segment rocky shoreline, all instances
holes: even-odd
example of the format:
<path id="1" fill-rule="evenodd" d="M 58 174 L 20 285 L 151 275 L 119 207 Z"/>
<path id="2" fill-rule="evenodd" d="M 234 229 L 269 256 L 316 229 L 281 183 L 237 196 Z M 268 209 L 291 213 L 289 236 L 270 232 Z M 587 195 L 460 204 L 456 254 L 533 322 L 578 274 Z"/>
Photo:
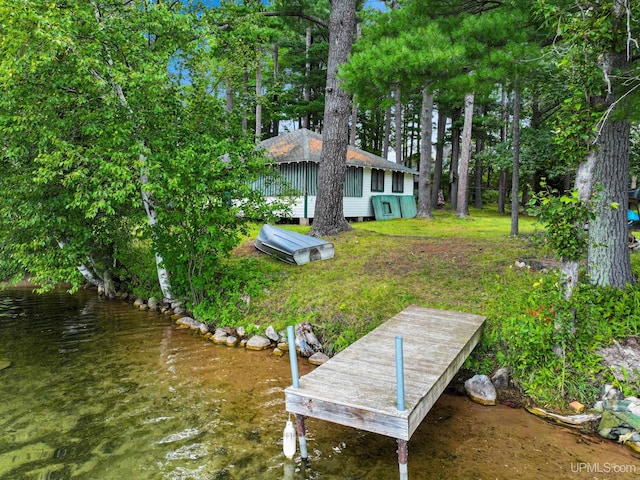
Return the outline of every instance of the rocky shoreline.
<path id="1" fill-rule="evenodd" d="M 506 368 L 500 368 L 490 376 L 476 375 L 471 372 L 459 372 L 446 390 L 451 393 L 466 395 L 473 402 L 487 406 L 502 404 L 514 407 L 523 407 L 531 413 L 549 422 L 578 430 L 582 433 L 593 434 L 626 445 L 635 453 L 640 453 L 640 399 L 634 396 L 625 396 L 611 385 L 604 385 L 601 399 L 589 408 L 575 401 L 569 404 L 567 413 L 555 413 L 533 405 L 527 405 L 528 401 L 512 383 L 509 372 Z M 278 332 L 270 325 L 260 334 L 248 334 L 244 328 L 218 327 L 212 330 L 207 324 L 192 318 L 180 303 L 171 303 L 159 301 L 153 297 L 148 299 L 135 298 L 126 293 L 117 292 L 115 299 L 123 300 L 144 311 L 152 311 L 171 316 L 177 328 L 191 330 L 204 340 L 223 346 L 258 351 L 271 349 L 271 356 L 283 356 L 289 349 L 286 332 Z M 640 372 L 640 342 L 636 339 L 628 339 L 620 344 L 616 343 L 610 350 L 601 352 L 604 360 L 614 372 Z M 326 355 L 309 322 L 295 324 L 295 341 L 297 354 L 313 365 L 321 365 L 331 358 Z M 11 367 L 11 362 L 0 362 L 0 371 Z"/>
<path id="2" fill-rule="evenodd" d="M 449 389 L 463 394 L 476 403 L 487 406 L 502 404 L 523 408 L 548 422 L 579 430 L 583 433 L 594 434 L 624 444 L 636 453 L 640 453 L 640 399 L 632 396 L 625 397 L 619 390 L 610 385 L 605 385 L 601 399 L 589 408 L 575 401 L 568 405 L 569 414 L 555 413 L 536 406 L 526 405 L 527 401 L 513 384 L 508 369 L 500 368 L 490 376 L 473 374 L 466 372 L 456 376 Z M 271 349 L 274 356 L 283 356 L 289 349 L 286 332 L 278 332 L 271 326 L 266 327 L 261 335 L 249 335 L 244 328 L 219 327 L 211 331 L 208 325 L 193 318 L 178 304 L 161 303 L 152 298 L 145 300 L 138 298 L 132 304 L 142 310 L 153 310 L 172 315 L 178 328 L 191 330 L 197 333 L 205 340 L 228 347 L 259 351 Z M 301 358 L 306 358 L 310 364 L 320 365 L 329 360 L 313 331 L 312 326 L 308 321 L 295 325 L 295 341 L 297 353 Z M 627 372 L 640 371 L 640 353 L 633 348 L 640 346 L 639 341 L 627 341 L 625 345 L 615 344 L 613 352 L 602 352 L 603 358 L 615 372 Z"/>

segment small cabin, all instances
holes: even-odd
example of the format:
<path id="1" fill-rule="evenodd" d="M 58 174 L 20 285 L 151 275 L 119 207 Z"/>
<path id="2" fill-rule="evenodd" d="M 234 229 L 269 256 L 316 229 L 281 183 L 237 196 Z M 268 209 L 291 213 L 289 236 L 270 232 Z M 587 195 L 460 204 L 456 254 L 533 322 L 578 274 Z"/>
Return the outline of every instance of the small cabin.
<path id="1" fill-rule="evenodd" d="M 343 199 L 345 218 L 359 220 L 378 217 L 373 205 L 386 205 L 390 202 L 379 200 L 398 196 L 398 205 L 402 199 L 405 205 L 413 204 L 415 210 L 414 185 L 414 176 L 418 175 L 418 171 L 393 162 L 349 145 L 347 152 Z M 264 140 L 259 145 L 278 168 L 281 176 L 291 188 L 300 194 L 295 200 L 291 210 L 291 217 L 305 223 L 314 218 L 319 172 L 319 165 L 322 147 L 322 135 L 303 128 Z M 254 185 L 266 195 L 275 197 L 279 194 L 277 186 L 259 181 Z"/>

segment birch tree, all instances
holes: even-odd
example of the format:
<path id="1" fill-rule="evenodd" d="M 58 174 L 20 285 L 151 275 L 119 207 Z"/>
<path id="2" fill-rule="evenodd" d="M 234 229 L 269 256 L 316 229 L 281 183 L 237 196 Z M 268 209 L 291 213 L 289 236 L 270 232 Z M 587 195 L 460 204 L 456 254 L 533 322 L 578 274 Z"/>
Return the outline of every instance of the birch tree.
<path id="1" fill-rule="evenodd" d="M 44 281 L 71 281 L 77 287 L 82 280 L 70 270 L 88 272 L 108 284 L 107 270 L 115 271 L 122 281 L 134 281 L 136 275 L 126 263 L 133 245 L 147 244 L 156 260 L 159 290 L 168 299 L 190 296 L 194 302 L 215 291 L 218 260 L 230 251 L 247 221 L 268 216 L 270 211 L 248 184 L 265 166 L 255 149 L 253 135 L 243 136 L 238 127 L 239 121 L 225 112 L 225 100 L 216 93 L 217 83 L 225 77 L 222 64 L 216 64 L 210 53 L 219 47 L 219 26 L 208 22 L 208 16 L 196 5 L 161 2 L 67 2 L 60 4 L 24 0 L 8 5 L 2 0 L 0 7 L 2 57 L 0 61 L 0 129 L 3 140 L 0 160 L 12 176 L 0 183 L 1 215 L 5 246 L 27 271 L 37 272 Z M 29 194 L 15 199 L 16 190 Z"/>

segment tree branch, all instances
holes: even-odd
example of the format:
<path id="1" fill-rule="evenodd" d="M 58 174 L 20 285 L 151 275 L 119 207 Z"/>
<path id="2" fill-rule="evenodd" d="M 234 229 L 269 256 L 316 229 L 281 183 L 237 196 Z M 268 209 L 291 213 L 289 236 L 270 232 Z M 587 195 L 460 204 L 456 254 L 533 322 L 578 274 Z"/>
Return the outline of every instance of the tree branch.
<path id="1" fill-rule="evenodd" d="M 265 16 L 281 16 L 296 17 L 304 19 L 316 24 L 326 29 L 330 26 L 323 20 L 313 16 L 300 12 L 259 12 Z"/>

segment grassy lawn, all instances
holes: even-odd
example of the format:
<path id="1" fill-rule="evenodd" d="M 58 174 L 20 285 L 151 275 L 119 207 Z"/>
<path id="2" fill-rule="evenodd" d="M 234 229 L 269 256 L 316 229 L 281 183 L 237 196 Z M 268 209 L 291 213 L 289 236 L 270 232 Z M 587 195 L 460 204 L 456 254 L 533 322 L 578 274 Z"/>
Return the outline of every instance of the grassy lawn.
<path id="1" fill-rule="evenodd" d="M 339 351 L 411 304 L 487 315 L 482 341 L 466 363 L 474 373 L 489 373 L 499 366 L 507 366 L 524 395 L 541 405 L 565 407 L 569 401 L 577 399 L 586 404 L 594 403 L 604 383 L 613 383 L 628 394 L 639 392 L 640 381 L 617 382 L 596 352 L 616 339 L 640 335 L 640 288 L 637 284 L 624 290 L 598 289 L 583 282 L 569 302 L 565 299 L 557 275 L 515 266 L 518 261 L 553 260 L 537 240 L 542 226 L 531 217 L 520 217 L 518 237 L 510 236 L 511 218 L 489 209 L 473 210 L 468 218 L 459 220 L 451 210 L 437 210 L 433 219 L 407 219 L 353 223 L 353 230 L 325 239 L 335 245 L 335 258 L 298 266 L 288 265 L 256 250 L 253 243 L 260 225 L 234 254 L 233 261 L 269 280 L 266 287 L 254 292 L 248 306 L 244 305 L 241 322 L 251 330 L 260 331 L 272 324 L 277 330 L 302 321 L 310 321 L 329 355 Z M 640 253 L 634 252 L 631 257 L 633 271 L 640 270 Z M 281 226 L 302 233 L 307 233 L 310 227 Z M 555 353 L 559 346 L 564 353 L 561 357 Z"/>
<path id="2" fill-rule="evenodd" d="M 250 324 L 273 325 L 277 328 L 305 320 L 312 322 L 330 352 L 340 350 L 410 304 L 482 314 L 485 310 L 486 301 L 504 270 L 518 259 L 539 257 L 540 253 L 529 239 L 535 228 L 535 219 L 521 217 L 518 237 L 510 236 L 510 217 L 487 210 L 473 210 L 467 219 L 458 219 L 451 210 L 437 210 L 433 219 L 403 219 L 354 223 L 352 231 L 323 239 L 334 243 L 336 256 L 331 260 L 296 266 L 289 265 L 256 251 L 250 240 L 236 252 L 238 257 L 253 257 L 268 276 L 275 280 L 259 298 L 253 298 L 246 320 Z M 281 226 L 302 233 L 307 233 L 311 227 Z"/>

